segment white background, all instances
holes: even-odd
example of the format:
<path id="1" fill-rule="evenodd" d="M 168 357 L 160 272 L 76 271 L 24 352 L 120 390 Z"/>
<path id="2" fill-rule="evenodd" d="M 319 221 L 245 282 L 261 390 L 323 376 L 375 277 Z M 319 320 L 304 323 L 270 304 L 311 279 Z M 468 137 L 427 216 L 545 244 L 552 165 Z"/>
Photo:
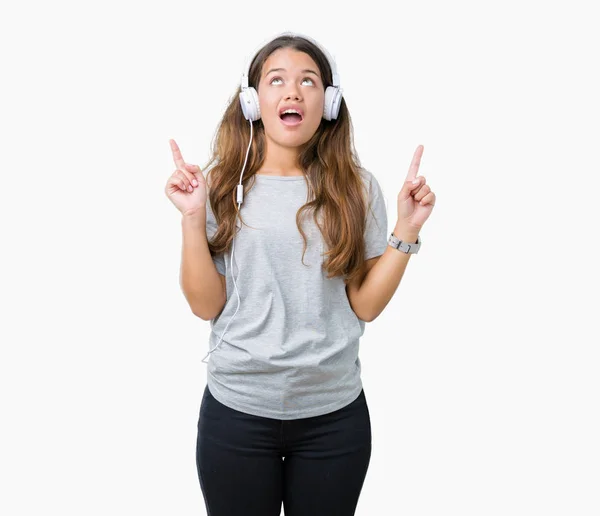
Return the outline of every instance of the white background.
<path id="1" fill-rule="evenodd" d="M 138 2 L 121 0 L 98 2 L 22 2 L 2 7 L 1 155 L 2 305 L 0 375 L 2 417 L 0 447 L 0 513 L 8 515 L 205 515 L 195 464 L 196 423 L 206 375 L 209 323 L 193 316 L 179 287 L 181 240 L 180 215 L 163 192 L 174 165 L 167 140 L 176 139 L 187 162 L 204 165 L 218 123 L 251 53 L 271 35 L 291 29 L 314 37 L 335 56 L 361 162 L 378 177 L 387 200 L 390 232 L 397 216 L 396 198 L 417 145 L 425 145 L 420 171 L 437 196 L 437 204 L 422 231 L 422 249 L 410 262 L 397 292 L 380 317 L 368 325 L 360 344 L 364 387 L 372 418 L 373 454 L 356 514 L 417 516 L 600 515 L 598 231 L 599 118 L 598 29 L 591 2 L 366 2 Z"/>

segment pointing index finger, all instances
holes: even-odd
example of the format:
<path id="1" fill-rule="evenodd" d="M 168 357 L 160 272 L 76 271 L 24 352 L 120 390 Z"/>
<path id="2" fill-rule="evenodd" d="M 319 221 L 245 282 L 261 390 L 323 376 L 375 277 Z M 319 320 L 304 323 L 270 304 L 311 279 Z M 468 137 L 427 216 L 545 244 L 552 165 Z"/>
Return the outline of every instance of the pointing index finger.
<path id="1" fill-rule="evenodd" d="M 179 148 L 176 142 L 172 139 L 169 140 L 173 156 L 174 162 L 177 168 L 182 170 L 186 170 L 185 163 L 182 156 Z"/>
<path id="2" fill-rule="evenodd" d="M 420 163 L 424 148 L 423 145 L 419 145 L 416 150 L 413 156 L 412 162 L 411 162 L 407 176 L 407 180 L 414 180 L 418 173 Z"/>

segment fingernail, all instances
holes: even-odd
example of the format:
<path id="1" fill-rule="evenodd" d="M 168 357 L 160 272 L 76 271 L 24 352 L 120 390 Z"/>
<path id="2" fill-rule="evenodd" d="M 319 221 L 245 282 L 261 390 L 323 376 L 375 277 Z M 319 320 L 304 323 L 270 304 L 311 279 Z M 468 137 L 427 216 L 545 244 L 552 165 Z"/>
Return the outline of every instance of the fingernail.
<path id="1" fill-rule="evenodd" d="M 420 182 L 421 181 L 417 178 L 416 180 L 415 178 L 412 182 L 412 184 L 416 184 Z"/>
<path id="2" fill-rule="evenodd" d="M 195 178 L 192 182 L 193 185 L 196 186 L 198 185 L 197 179 L 196 181 Z"/>

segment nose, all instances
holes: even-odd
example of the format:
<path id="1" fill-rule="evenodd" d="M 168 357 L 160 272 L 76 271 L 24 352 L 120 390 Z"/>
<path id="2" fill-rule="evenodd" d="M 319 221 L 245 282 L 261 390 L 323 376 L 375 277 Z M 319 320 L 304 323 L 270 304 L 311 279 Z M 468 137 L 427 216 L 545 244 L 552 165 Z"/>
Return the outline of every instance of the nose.
<path id="1" fill-rule="evenodd" d="M 298 92 L 297 87 L 294 83 L 290 89 L 285 96 L 286 99 L 294 98 L 295 99 L 300 99 L 301 97 L 299 93 Z"/>

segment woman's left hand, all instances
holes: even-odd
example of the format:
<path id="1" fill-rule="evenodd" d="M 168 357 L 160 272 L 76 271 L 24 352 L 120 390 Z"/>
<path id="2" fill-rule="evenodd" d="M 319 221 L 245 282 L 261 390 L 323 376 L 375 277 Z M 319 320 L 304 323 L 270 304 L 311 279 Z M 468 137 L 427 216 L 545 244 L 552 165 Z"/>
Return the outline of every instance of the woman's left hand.
<path id="1" fill-rule="evenodd" d="M 404 184 L 398 195 L 398 219 L 396 227 L 401 227 L 410 230 L 418 232 L 429 217 L 435 204 L 436 197 L 431 189 L 426 183 L 425 177 L 421 176 L 417 177 L 420 163 L 424 148 L 423 145 L 419 145 L 415 152 Z M 414 184 L 413 185 L 413 181 L 418 181 Z"/>

